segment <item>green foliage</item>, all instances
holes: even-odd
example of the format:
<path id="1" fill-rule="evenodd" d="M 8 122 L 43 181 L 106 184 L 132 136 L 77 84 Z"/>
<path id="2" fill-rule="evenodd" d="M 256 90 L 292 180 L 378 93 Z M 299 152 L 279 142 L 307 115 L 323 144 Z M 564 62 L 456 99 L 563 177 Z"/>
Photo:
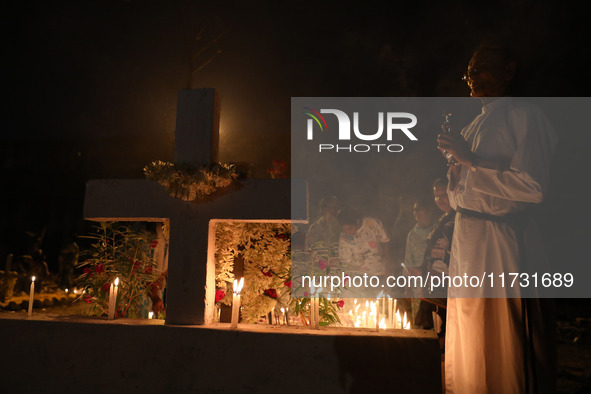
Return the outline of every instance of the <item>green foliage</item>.
<path id="1" fill-rule="evenodd" d="M 84 273 L 77 278 L 77 283 L 86 291 L 80 298 L 91 305 L 91 313 L 100 316 L 108 313 L 108 296 L 110 285 L 118 276 L 119 282 L 116 316 L 125 317 L 144 317 L 142 312 L 147 302 L 150 286 L 157 282 L 161 273 L 157 271 L 157 266 L 153 256 L 157 241 L 146 234 L 135 230 L 130 226 L 115 222 L 101 222 L 99 226 L 95 226 L 96 234 L 85 237 L 94 240 L 88 253 L 89 258 L 80 265 L 84 268 Z"/>
<path id="2" fill-rule="evenodd" d="M 293 260 L 297 262 L 298 268 L 306 274 L 304 275 L 317 276 L 336 274 L 341 269 L 338 258 L 338 244 L 321 241 L 311 245 L 310 250 L 299 250 L 293 252 Z M 327 325 L 341 323 L 337 314 L 340 309 L 338 301 L 333 301 L 321 295 L 319 302 L 319 309 L 320 325 Z M 310 301 L 309 297 L 293 299 L 291 303 L 291 310 L 300 315 L 303 321 L 309 320 Z M 297 294 L 309 294 L 308 289 L 302 289 L 300 278 L 294 278 L 295 289 Z"/>
<path id="3" fill-rule="evenodd" d="M 333 324 L 340 324 L 341 320 L 338 316 L 338 310 L 342 309 L 338 306 L 338 301 L 334 301 L 320 296 L 319 303 L 319 315 L 320 319 L 319 326 L 327 326 Z M 301 316 L 303 321 L 306 316 L 309 322 L 310 316 L 309 317 L 310 310 L 310 300 L 309 296 L 304 298 L 295 298 L 291 300 L 290 309 L 296 314 Z"/>

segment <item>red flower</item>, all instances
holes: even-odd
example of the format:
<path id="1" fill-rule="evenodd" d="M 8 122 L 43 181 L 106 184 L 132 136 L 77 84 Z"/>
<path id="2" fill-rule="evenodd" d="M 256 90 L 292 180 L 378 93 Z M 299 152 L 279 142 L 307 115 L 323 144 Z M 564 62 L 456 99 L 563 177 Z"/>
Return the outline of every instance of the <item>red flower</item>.
<path id="1" fill-rule="evenodd" d="M 266 277 L 271 277 L 274 275 L 269 271 L 265 272 L 265 270 L 264 272 L 262 268 L 261 270 L 262 274 Z"/>
<path id="2" fill-rule="evenodd" d="M 104 266 L 103 264 L 99 264 L 95 267 L 95 271 L 98 275 L 98 273 L 101 273 L 105 271 Z"/>
<path id="3" fill-rule="evenodd" d="M 88 274 L 87 275 L 89 278 L 92 277 L 93 273 L 91 271 L 89 267 L 85 267 L 84 270 L 84 274 Z"/>
<path id="4" fill-rule="evenodd" d="M 93 302 L 92 298 L 88 295 L 86 295 L 84 299 L 85 302 L 89 304 Z"/>
<path id="5" fill-rule="evenodd" d="M 149 247 L 154 248 L 156 248 L 158 246 L 158 242 L 157 240 L 153 240 L 149 245 Z"/>
<path id="6" fill-rule="evenodd" d="M 284 285 L 288 287 L 289 288 L 293 287 L 292 286 L 292 285 L 291 281 L 287 281 L 283 283 L 285 284 Z"/>
<path id="7" fill-rule="evenodd" d="M 102 288 L 105 293 L 110 291 L 110 283 L 106 282 L 102 287 Z"/>
<path id="8" fill-rule="evenodd" d="M 222 290 L 216 290 L 215 297 L 215 303 L 219 302 L 220 301 L 224 298 L 226 293 Z"/>
<path id="9" fill-rule="evenodd" d="M 338 304 L 339 308 L 343 308 L 345 304 L 345 301 L 344 300 L 340 300 L 339 302 L 338 300 L 337 306 Z"/>
<path id="10" fill-rule="evenodd" d="M 328 265 L 326 260 L 319 260 L 318 263 L 318 265 L 321 270 L 325 270 L 327 266 Z"/>
<path id="11" fill-rule="evenodd" d="M 308 291 L 304 291 L 303 295 L 305 296 L 303 297 L 308 297 L 309 295 Z"/>
<path id="12" fill-rule="evenodd" d="M 271 298 L 276 299 L 278 297 L 277 293 L 275 289 L 268 289 L 264 291 L 264 294 L 270 297 Z"/>
<path id="13" fill-rule="evenodd" d="M 149 274 L 152 273 L 152 269 L 153 271 L 152 267 L 148 266 L 150 267 L 148 267 L 145 269 L 145 273 Z"/>

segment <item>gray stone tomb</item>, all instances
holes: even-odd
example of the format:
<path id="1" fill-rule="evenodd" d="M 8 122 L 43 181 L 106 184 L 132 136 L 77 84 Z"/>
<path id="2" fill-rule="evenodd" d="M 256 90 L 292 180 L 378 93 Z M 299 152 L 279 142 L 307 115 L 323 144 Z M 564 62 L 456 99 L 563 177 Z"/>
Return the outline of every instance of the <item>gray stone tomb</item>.
<path id="1" fill-rule="evenodd" d="M 296 217 L 292 218 L 291 201 L 291 181 L 287 179 L 248 179 L 241 181 L 239 188 L 228 191 L 205 201 L 187 202 L 171 197 L 163 187 L 154 181 L 141 179 L 126 180 L 92 180 L 87 183 L 84 207 L 84 217 L 89 220 L 100 221 L 170 221 L 169 268 L 167 284 L 166 324 L 179 325 L 212 324 L 214 319 L 215 271 L 215 223 L 224 221 L 288 222 L 292 219 L 307 220 L 307 204 L 305 196 L 297 199 L 303 203 L 294 210 Z M 174 156 L 175 163 L 203 164 L 217 161 L 219 137 L 219 107 L 217 95 L 213 89 L 179 91 Z M 296 190 L 305 190 L 304 186 Z"/>

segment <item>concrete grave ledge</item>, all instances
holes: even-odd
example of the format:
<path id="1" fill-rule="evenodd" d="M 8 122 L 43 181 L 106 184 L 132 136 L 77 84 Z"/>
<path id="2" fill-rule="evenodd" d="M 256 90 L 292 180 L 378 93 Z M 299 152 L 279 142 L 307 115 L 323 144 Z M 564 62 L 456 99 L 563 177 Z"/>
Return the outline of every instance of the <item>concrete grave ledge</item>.
<path id="1" fill-rule="evenodd" d="M 238 330 L 229 330 L 229 324 L 189 326 L 162 325 L 162 321 L 122 319 L 111 321 L 79 317 L 38 315 L 29 319 L 3 313 L 0 317 L 0 331 L 4 339 L 2 349 L 0 391 L 14 393 L 30 392 L 65 393 L 73 392 L 214 393 L 305 393 L 369 393 L 378 392 L 441 393 L 441 369 L 438 339 L 433 332 L 420 330 L 393 330 L 377 332 L 360 329 L 338 328 L 322 328 L 317 331 L 292 326 L 240 325 Z"/>

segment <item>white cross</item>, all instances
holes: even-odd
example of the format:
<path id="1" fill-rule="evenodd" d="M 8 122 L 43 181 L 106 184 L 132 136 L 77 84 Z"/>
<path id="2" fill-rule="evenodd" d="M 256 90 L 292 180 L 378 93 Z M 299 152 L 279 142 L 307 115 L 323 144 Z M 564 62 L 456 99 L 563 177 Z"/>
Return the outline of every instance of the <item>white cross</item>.
<path id="1" fill-rule="evenodd" d="M 170 196 L 163 187 L 154 181 L 139 179 L 127 180 L 92 180 L 87 183 L 84 207 L 84 217 L 89 220 L 100 221 L 170 221 L 169 269 L 167 284 L 166 324 L 212 324 L 214 317 L 215 279 L 215 223 L 225 221 L 285 222 L 307 219 L 307 200 L 304 187 L 293 188 L 303 195 L 294 196 L 298 203 L 292 212 L 291 179 L 249 179 L 242 181 L 238 187 L 202 201 L 186 202 Z M 219 108 L 217 96 L 213 88 L 179 91 L 174 155 L 175 162 L 202 164 L 217 161 L 219 134 Z"/>

